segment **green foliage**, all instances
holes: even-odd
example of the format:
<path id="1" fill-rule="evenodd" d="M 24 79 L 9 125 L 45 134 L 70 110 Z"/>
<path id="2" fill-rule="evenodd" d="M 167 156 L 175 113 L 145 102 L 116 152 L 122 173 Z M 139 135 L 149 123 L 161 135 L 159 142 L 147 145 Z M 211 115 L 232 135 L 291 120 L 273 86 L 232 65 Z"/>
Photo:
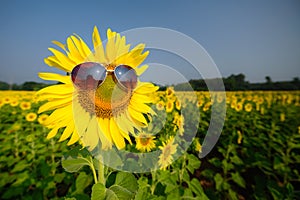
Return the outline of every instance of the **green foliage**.
<path id="1" fill-rule="evenodd" d="M 300 194 L 299 186 L 300 182 L 300 124 L 299 93 L 228 93 L 226 120 L 220 139 L 214 149 L 203 160 L 198 158 L 197 142 L 202 142 L 210 121 L 210 109 L 203 111 L 205 103 L 211 100 L 203 94 L 204 104 L 199 106 L 201 117 L 197 135 L 189 150 L 176 160 L 165 170 L 160 170 L 139 174 L 133 174 L 125 172 L 119 172 L 103 166 L 84 149 L 79 145 L 67 146 L 66 142 L 58 143 L 59 133 L 55 138 L 47 140 L 46 135 L 50 131 L 36 122 L 26 122 L 25 117 L 28 112 L 35 112 L 40 105 L 33 103 L 31 110 L 24 111 L 18 107 L 13 107 L 8 104 L 3 105 L 0 109 L 0 143 L 1 147 L 0 162 L 0 199 L 90 199 L 129 199 L 142 200 L 146 199 L 165 200 L 182 199 L 186 200 L 209 199 L 296 199 Z M 252 111 L 246 112 L 244 108 L 238 112 L 231 104 L 235 101 L 252 104 Z M 104 180 L 100 179 L 101 169 L 104 173 Z M 167 125 L 166 130 L 171 130 L 171 125 Z M 260 96 L 262 101 L 257 103 Z M 252 99 L 246 99 L 250 95 Z"/>

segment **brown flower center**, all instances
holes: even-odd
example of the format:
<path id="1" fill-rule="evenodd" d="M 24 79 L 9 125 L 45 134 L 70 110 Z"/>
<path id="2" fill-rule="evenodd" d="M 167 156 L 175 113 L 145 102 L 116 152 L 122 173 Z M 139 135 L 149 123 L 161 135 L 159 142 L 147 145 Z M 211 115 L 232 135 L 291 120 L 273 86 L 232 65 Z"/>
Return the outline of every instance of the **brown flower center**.
<path id="1" fill-rule="evenodd" d="M 78 97 L 80 105 L 88 112 L 93 115 L 94 114 L 100 118 L 110 118 L 114 116 L 118 116 L 119 114 L 123 113 L 128 106 L 130 102 L 132 91 L 130 90 L 126 90 L 118 85 L 115 80 L 112 74 L 108 74 L 104 82 L 95 90 L 78 90 Z"/>

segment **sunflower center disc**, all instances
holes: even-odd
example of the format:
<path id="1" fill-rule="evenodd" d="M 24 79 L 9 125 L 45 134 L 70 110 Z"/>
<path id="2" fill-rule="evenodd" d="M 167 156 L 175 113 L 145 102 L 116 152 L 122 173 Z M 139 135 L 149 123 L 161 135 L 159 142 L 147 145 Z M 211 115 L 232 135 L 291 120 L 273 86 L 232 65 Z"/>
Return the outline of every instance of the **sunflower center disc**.
<path id="1" fill-rule="evenodd" d="M 91 114 L 95 114 L 98 118 L 110 118 L 118 115 L 124 112 L 128 106 L 131 97 L 132 91 L 128 90 L 121 89 L 115 82 L 112 75 L 108 75 L 103 83 L 95 90 L 79 90 L 78 93 L 79 102 L 84 109 Z"/>

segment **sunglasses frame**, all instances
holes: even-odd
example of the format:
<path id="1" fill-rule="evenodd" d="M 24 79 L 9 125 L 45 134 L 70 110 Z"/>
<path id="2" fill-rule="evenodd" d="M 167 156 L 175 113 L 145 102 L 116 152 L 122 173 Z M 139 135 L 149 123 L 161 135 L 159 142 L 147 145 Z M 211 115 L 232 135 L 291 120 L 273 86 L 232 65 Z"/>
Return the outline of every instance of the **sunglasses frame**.
<path id="1" fill-rule="evenodd" d="M 94 62 L 83 62 L 85 63 L 81 63 L 75 66 L 70 73 L 67 74 L 71 75 L 72 81 L 75 86 L 77 86 L 75 82 L 74 80 L 73 82 L 72 74 L 73 70 L 78 66 L 88 63 L 89 64 L 93 64 L 95 65 L 91 67 L 98 66 L 100 66 L 99 65 L 105 69 L 105 75 L 103 79 L 100 84 L 97 85 L 97 87 L 98 87 L 103 84 L 103 83 L 107 77 L 108 74 L 112 74 L 114 79 L 118 85 L 122 87 L 122 89 L 128 90 L 132 90 L 135 89 L 138 83 L 138 76 L 135 70 L 130 66 L 125 64 L 121 64 L 117 66 L 112 69 L 108 69 L 108 67 L 104 67 L 106 66 L 100 63 Z M 128 71 L 132 70 L 134 73 L 136 78 L 136 82 L 135 82 L 134 86 L 129 88 L 127 87 L 123 84 L 122 83 L 117 76 L 115 71 L 116 71 L 117 68 L 121 66 L 125 66 L 128 70 L 129 69 Z M 95 81 L 99 81 L 101 80 L 97 80 Z M 79 69 L 77 72 L 78 73 Z"/>

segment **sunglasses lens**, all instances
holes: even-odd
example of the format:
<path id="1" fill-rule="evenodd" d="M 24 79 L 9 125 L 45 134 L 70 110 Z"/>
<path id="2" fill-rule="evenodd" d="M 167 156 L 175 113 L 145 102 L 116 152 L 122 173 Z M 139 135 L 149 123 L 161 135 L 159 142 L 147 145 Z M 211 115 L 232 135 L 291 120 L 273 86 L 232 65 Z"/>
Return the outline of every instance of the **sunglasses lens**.
<path id="1" fill-rule="evenodd" d="M 74 84 L 81 89 L 94 89 L 99 85 L 102 83 L 105 78 L 106 74 L 106 69 L 101 65 L 97 63 L 90 62 L 86 62 L 78 65 L 74 67 L 71 73 L 71 77 Z"/>
<path id="2" fill-rule="evenodd" d="M 137 76 L 135 70 L 129 66 L 125 65 L 119 65 L 119 66 L 115 68 L 115 75 L 117 78 L 120 84 L 124 87 L 128 89 L 134 89 L 136 87 L 137 83 Z"/>

